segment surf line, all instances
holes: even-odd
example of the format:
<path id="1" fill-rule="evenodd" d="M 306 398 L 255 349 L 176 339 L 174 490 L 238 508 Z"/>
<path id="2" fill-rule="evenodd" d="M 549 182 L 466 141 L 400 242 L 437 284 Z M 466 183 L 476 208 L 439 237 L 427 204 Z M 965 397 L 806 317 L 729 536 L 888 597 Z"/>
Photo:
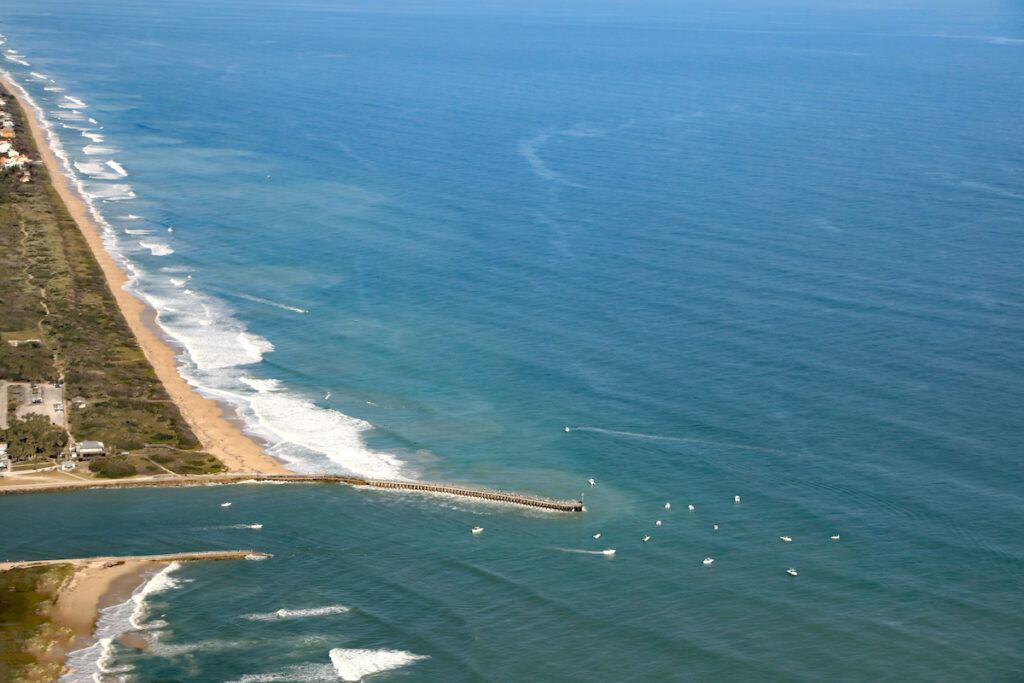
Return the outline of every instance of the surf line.
<path id="1" fill-rule="evenodd" d="M 750 445 L 693 438 L 656 435 L 634 432 L 606 429 L 597 427 L 575 426 L 566 427 L 566 432 L 577 431 L 597 433 L 623 437 L 676 442 L 695 443 L 720 446 L 738 449 L 777 454 L 803 456 L 800 452 L 769 448 Z"/>

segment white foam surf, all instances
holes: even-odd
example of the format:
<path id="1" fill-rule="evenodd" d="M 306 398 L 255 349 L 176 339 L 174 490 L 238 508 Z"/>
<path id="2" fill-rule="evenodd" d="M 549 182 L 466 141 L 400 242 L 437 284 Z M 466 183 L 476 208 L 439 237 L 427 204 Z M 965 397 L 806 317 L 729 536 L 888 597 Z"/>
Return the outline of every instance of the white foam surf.
<path id="1" fill-rule="evenodd" d="M 181 586 L 181 581 L 170 575 L 182 565 L 176 562 L 168 565 L 135 590 L 127 601 L 100 610 L 93 636 L 98 641 L 86 648 L 68 653 L 65 664 L 72 671 L 58 679 L 63 683 L 91 683 L 108 679 L 108 674 L 120 674 L 130 672 L 133 667 L 115 664 L 114 641 L 127 632 L 146 630 L 163 626 L 163 622 L 147 622 L 148 610 L 147 601 L 150 596 Z"/>
<path id="2" fill-rule="evenodd" d="M 41 74 L 37 72 L 30 72 L 30 75 L 37 79 L 42 80 L 49 80 L 49 77 L 43 74 Z"/>
<path id="3" fill-rule="evenodd" d="M 85 173 L 70 160 L 47 114 L 20 84 L 13 83 L 34 110 L 65 173 L 84 198 L 103 235 L 105 247 L 129 275 L 129 287 L 155 308 L 162 329 L 183 346 L 181 373 L 205 395 L 233 404 L 252 432 L 271 441 L 270 452 L 299 471 L 345 471 L 368 476 L 391 478 L 408 478 L 403 461 L 393 454 L 373 451 L 366 446 L 362 435 L 374 427 L 363 420 L 318 406 L 311 398 L 283 390 L 271 380 L 242 382 L 240 367 L 261 362 L 275 348 L 269 340 L 250 332 L 223 302 L 199 291 L 163 279 L 138 286 L 147 274 L 125 256 L 120 240 L 126 233 L 113 229 L 100 210 L 109 202 L 135 199 L 131 184 L 81 178 Z M 82 149 L 88 156 L 107 155 L 104 136 L 92 129 L 74 129 L 91 142 Z M 137 244 L 155 255 L 169 255 L 174 251 L 165 243 L 147 239 Z M 297 313 L 305 313 L 308 309 L 254 296 L 249 300 Z M 85 103 L 75 98 L 62 100 L 70 104 Z M 136 253 L 129 242 L 128 253 Z"/>
<path id="4" fill-rule="evenodd" d="M 146 235 L 153 234 L 153 230 L 145 229 L 125 229 L 124 233 L 131 235 Z"/>
<path id="5" fill-rule="evenodd" d="M 173 249 L 164 243 L 152 241 L 140 241 L 139 244 L 150 251 L 153 256 L 166 256 L 174 253 Z"/>
<path id="6" fill-rule="evenodd" d="M 44 88 L 45 91 L 52 92 L 64 92 L 66 88 L 55 86 L 49 86 Z"/>
<path id="7" fill-rule="evenodd" d="M 331 605 L 315 608 L 288 610 L 290 609 L 280 609 L 274 612 L 266 613 L 258 613 L 244 615 L 240 618 L 252 621 L 273 621 L 305 618 L 345 613 L 351 610 L 349 607 L 342 605 Z"/>
<path id="8" fill-rule="evenodd" d="M 83 192 L 89 199 L 98 200 L 105 202 L 114 201 L 121 201 L 130 199 L 134 199 L 136 195 L 131 185 L 122 183 L 89 183 L 83 185 Z"/>
<path id="9" fill-rule="evenodd" d="M 108 160 L 106 163 L 107 166 L 115 171 L 119 176 L 124 177 L 128 176 L 128 172 L 120 164 L 113 160 Z"/>
<path id="10" fill-rule="evenodd" d="M 358 681 L 366 676 L 403 667 L 429 657 L 415 654 L 406 651 L 335 648 L 330 651 L 331 661 L 339 677 L 346 681 Z"/>
<path id="11" fill-rule="evenodd" d="M 69 95 L 65 95 L 64 98 L 66 104 L 64 103 L 59 104 L 60 107 L 68 106 L 72 108 L 85 108 L 89 106 L 77 98 L 73 97 Z"/>
<path id="12" fill-rule="evenodd" d="M 94 179 L 105 180 L 112 180 L 121 177 L 116 173 L 112 172 L 106 168 L 102 162 L 94 161 L 76 161 L 72 162 L 78 171 Z"/>
<path id="13" fill-rule="evenodd" d="M 147 622 L 148 614 L 148 608 L 147 601 L 150 596 L 172 590 L 180 586 L 182 581 L 171 575 L 183 566 L 178 562 L 172 562 L 155 575 L 133 594 L 129 601 L 133 608 L 129 621 L 134 628 L 138 630 L 163 626 L 163 622 Z"/>
<path id="14" fill-rule="evenodd" d="M 271 450 L 272 454 L 285 460 L 299 469 L 308 469 L 312 462 L 303 456 L 302 449 L 321 454 L 329 461 L 353 473 L 376 478 L 404 478 L 404 463 L 394 455 L 367 449 L 361 434 L 374 428 L 367 422 L 315 404 L 312 400 L 286 391 L 268 390 L 264 388 L 248 398 L 249 407 L 258 424 L 257 433 L 268 436 L 277 444 Z M 257 389 L 247 377 L 244 381 Z M 301 447 L 297 453 L 293 445 Z"/>

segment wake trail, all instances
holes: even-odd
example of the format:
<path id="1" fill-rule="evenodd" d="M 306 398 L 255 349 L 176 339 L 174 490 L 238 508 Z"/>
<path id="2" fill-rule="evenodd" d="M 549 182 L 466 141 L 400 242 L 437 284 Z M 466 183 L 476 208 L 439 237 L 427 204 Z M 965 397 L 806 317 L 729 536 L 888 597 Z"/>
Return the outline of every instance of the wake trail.
<path id="1" fill-rule="evenodd" d="M 250 295 L 243 293 L 223 292 L 221 293 L 239 298 L 293 312 L 303 314 L 310 313 L 307 309 L 297 307 Z"/>
<path id="2" fill-rule="evenodd" d="M 599 433 L 614 436 L 651 440 L 706 444 L 759 452 L 787 455 L 804 456 L 799 452 L 735 443 L 685 437 L 679 437 L 658 435 L 593 427 L 578 426 L 576 427 L 568 427 L 566 431 L 577 431 Z"/>

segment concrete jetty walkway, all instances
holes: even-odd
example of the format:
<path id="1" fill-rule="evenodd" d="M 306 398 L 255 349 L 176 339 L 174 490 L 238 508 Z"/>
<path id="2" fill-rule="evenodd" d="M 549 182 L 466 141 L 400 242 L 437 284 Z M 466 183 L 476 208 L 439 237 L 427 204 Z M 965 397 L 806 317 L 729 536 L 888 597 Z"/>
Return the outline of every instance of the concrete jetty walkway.
<path id="1" fill-rule="evenodd" d="M 64 483 L 49 483 L 0 486 L 0 495 L 22 493 L 60 491 L 99 488 L 128 488 L 154 486 L 160 487 L 229 484 L 258 481 L 271 481 L 295 483 L 337 483 L 371 488 L 428 492 L 489 500 L 542 509 L 565 512 L 583 512 L 583 501 L 554 499 L 536 495 L 490 489 L 465 485 L 407 480 L 395 480 L 364 478 L 332 474 L 283 474 L 235 473 L 233 474 L 138 477 L 116 480 L 68 481 Z"/>

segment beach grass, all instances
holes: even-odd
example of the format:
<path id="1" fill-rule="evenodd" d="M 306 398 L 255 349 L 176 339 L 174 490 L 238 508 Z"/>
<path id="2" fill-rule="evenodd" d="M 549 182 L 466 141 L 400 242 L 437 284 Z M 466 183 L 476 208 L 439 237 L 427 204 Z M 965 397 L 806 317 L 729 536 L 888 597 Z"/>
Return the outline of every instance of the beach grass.
<path id="1" fill-rule="evenodd" d="M 0 659 L 0 680 L 9 681 L 38 680 L 55 680 L 63 666 L 59 659 L 45 656 L 63 636 L 52 622 L 50 613 L 59 590 L 76 569 L 70 563 L 43 566 L 15 568 L 0 573 Z"/>

